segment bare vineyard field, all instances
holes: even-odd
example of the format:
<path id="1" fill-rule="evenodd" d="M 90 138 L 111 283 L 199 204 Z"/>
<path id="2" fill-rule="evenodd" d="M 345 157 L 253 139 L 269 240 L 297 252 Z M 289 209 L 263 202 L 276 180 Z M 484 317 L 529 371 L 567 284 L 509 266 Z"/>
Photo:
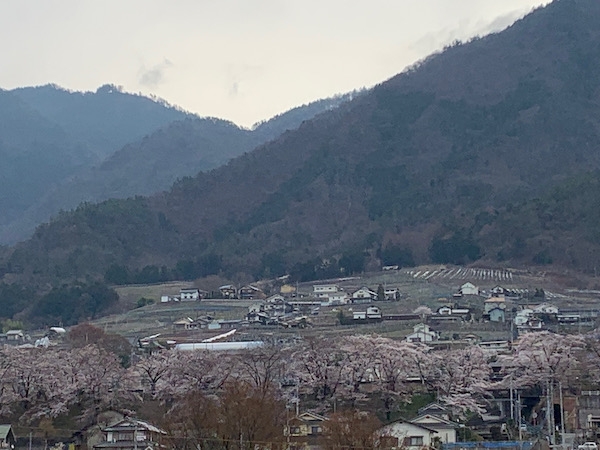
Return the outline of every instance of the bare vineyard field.
<path id="1" fill-rule="evenodd" d="M 507 283 L 512 284 L 520 281 L 520 275 L 509 269 L 493 269 L 477 268 L 455 267 L 447 268 L 445 267 L 435 268 L 411 269 L 405 270 L 406 273 L 416 279 L 437 281 L 446 280 L 450 282 L 453 280 L 462 281 L 477 281 L 497 283 Z"/>
<path id="2" fill-rule="evenodd" d="M 600 303 L 600 290 L 567 289 L 556 282 L 556 278 L 543 272 L 532 272 L 507 268 L 500 269 L 437 265 L 369 273 L 357 276 L 296 284 L 300 297 L 311 297 L 314 284 L 335 283 L 348 293 L 365 286 L 375 291 L 381 284 L 384 288 L 398 289 L 400 296 L 399 301 L 377 303 L 384 315 L 412 313 L 418 306 L 425 305 L 435 310 L 445 303 L 459 303 L 468 308 L 482 309 L 483 299 L 457 299 L 453 296 L 464 282 L 470 282 L 478 286 L 485 294 L 498 285 L 523 293 L 540 288 L 545 290 L 546 300 L 554 303 L 561 308 L 596 308 Z M 160 304 L 160 295 L 176 295 L 180 289 L 190 287 L 193 283 L 176 282 L 157 285 L 145 285 L 116 287 L 124 313 L 99 319 L 95 323 L 107 331 L 137 338 L 157 333 L 175 335 L 173 322 L 186 317 L 195 318 L 208 315 L 216 319 L 243 319 L 254 300 L 247 301 L 233 300 L 205 300 L 204 301 Z M 365 309 L 366 305 L 347 305 L 342 307 L 322 307 L 319 315 L 311 316 L 310 321 L 313 326 L 303 330 L 294 329 L 286 330 L 274 327 L 246 328 L 238 331 L 251 338 L 272 334 L 286 336 L 301 335 L 375 333 L 390 337 L 401 337 L 409 334 L 415 322 L 389 321 L 378 324 L 363 324 L 355 326 L 340 326 L 336 320 L 340 310 L 351 317 L 353 310 Z M 475 330 L 476 326 L 462 324 L 457 331 L 485 333 L 491 340 L 505 333 L 485 328 Z M 154 299 L 156 304 L 134 309 L 136 302 L 141 297 Z M 214 332 L 199 330 L 194 332 L 185 332 L 183 337 L 198 338 Z M 194 286 L 204 288 L 200 279 Z"/>

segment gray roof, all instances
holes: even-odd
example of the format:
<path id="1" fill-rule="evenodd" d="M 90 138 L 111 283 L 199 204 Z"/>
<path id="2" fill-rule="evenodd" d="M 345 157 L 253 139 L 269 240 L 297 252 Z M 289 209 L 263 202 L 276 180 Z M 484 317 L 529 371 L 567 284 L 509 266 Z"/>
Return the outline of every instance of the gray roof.
<path id="1" fill-rule="evenodd" d="M 7 437 L 9 432 L 11 431 L 11 425 L 9 424 L 0 424 L 0 439 L 6 440 Z"/>

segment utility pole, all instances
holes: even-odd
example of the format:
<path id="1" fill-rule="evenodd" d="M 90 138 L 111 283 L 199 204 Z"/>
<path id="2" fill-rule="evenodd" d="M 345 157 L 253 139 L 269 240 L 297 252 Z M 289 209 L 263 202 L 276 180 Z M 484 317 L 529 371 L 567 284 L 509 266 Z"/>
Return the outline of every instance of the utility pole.
<path id="1" fill-rule="evenodd" d="M 560 402 L 561 424 L 561 445 L 564 449 L 565 429 L 565 424 L 564 407 L 563 400 L 562 383 L 563 382 L 559 381 L 559 391 L 560 389 L 559 396 Z"/>
<path id="2" fill-rule="evenodd" d="M 553 433 L 553 429 L 551 417 L 551 412 L 550 387 L 550 380 L 547 380 L 546 387 L 546 414 L 547 430 L 549 442 L 550 445 L 554 445 Z"/>
<path id="3" fill-rule="evenodd" d="M 509 385 L 510 391 L 510 416 L 514 423 L 515 418 L 514 409 L 514 403 L 513 386 L 513 382 L 512 373 L 508 376 L 510 376 L 510 387 Z"/>
<path id="4" fill-rule="evenodd" d="M 522 441 L 523 437 L 522 436 L 522 432 L 521 425 L 522 421 L 521 416 L 521 398 L 520 393 L 521 392 L 517 391 L 517 408 L 518 406 L 517 413 L 518 423 L 519 437 L 519 441 Z"/>

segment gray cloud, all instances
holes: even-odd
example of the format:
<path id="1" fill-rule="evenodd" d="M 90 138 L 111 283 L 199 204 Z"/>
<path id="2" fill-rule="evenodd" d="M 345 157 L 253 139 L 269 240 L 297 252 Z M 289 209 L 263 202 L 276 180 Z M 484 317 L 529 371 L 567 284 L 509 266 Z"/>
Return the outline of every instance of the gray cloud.
<path id="1" fill-rule="evenodd" d="M 161 63 L 157 64 L 150 68 L 146 68 L 144 65 L 140 70 L 140 73 L 138 78 L 138 82 L 142 85 L 148 87 L 155 88 L 163 82 L 165 78 L 165 73 L 167 69 L 168 69 L 174 66 L 169 60 L 165 58 Z"/>

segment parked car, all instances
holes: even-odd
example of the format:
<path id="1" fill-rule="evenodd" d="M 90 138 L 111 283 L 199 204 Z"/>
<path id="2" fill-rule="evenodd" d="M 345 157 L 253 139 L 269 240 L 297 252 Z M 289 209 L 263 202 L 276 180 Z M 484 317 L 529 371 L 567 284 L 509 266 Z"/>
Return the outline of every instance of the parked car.
<path id="1" fill-rule="evenodd" d="M 578 446 L 578 450 L 598 450 L 598 447 L 596 443 L 594 442 L 585 442 L 585 443 Z"/>

